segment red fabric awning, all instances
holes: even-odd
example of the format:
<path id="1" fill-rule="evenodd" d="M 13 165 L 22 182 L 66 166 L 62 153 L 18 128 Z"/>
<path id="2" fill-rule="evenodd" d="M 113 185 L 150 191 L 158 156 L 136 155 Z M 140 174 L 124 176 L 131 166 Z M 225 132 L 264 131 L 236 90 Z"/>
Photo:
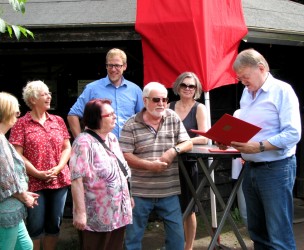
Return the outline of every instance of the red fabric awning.
<path id="1" fill-rule="evenodd" d="M 135 29 L 142 37 L 142 42 L 144 61 L 144 85 L 151 81 L 158 81 L 168 87 L 172 87 L 172 84 L 179 74 L 186 71 L 191 71 L 197 74 L 202 83 L 203 90 L 206 92 L 217 87 L 229 84 L 236 83 L 234 72 L 232 70 L 232 64 L 238 52 L 238 47 L 241 40 L 247 33 L 247 28 L 244 20 L 241 0 L 141 0 L 137 0 L 137 13 Z"/>

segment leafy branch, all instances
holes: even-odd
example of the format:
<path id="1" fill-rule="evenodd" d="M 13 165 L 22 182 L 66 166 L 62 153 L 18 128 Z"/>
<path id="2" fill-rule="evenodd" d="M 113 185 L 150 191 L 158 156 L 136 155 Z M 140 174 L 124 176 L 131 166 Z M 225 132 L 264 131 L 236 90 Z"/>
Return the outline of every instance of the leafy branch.
<path id="1" fill-rule="evenodd" d="M 0 18 L 0 32 L 2 33 L 6 33 L 7 31 L 9 35 L 12 39 L 13 32 L 14 34 L 18 40 L 20 39 L 21 35 L 24 35 L 26 37 L 30 36 L 33 38 L 34 38 L 34 34 L 29 30 L 21 26 L 7 23 L 7 22 Z M 25 13 L 25 4 L 27 0 L 9 0 L 9 2 L 12 6 L 13 10 L 17 12 Z"/>

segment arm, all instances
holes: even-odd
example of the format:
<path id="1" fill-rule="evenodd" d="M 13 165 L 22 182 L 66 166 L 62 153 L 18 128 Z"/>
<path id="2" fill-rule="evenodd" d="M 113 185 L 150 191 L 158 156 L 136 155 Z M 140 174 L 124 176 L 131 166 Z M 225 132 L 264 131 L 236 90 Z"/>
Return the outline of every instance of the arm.
<path id="1" fill-rule="evenodd" d="M 29 192 L 24 192 L 20 193 L 16 193 L 12 196 L 14 197 L 26 205 L 26 207 L 32 208 L 37 205 L 38 205 L 37 198 L 38 200 L 39 195 L 35 193 Z"/>
<path id="2" fill-rule="evenodd" d="M 260 150 L 260 143 L 255 141 L 250 141 L 246 143 L 235 142 L 231 142 L 231 146 L 233 147 L 242 153 L 251 154 L 258 153 L 262 152 Z M 266 140 L 263 141 L 264 147 L 264 151 L 276 150 L 280 149 L 279 148 L 273 145 Z"/>
<path id="3" fill-rule="evenodd" d="M 86 226 L 87 220 L 85 205 L 84 195 L 84 191 L 83 182 L 82 178 L 78 178 L 74 180 L 73 180 L 71 185 L 71 189 L 73 201 L 73 224 L 76 228 L 80 230 L 84 230 Z"/>
<path id="4" fill-rule="evenodd" d="M 167 163 L 168 165 L 168 166 L 172 163 L 174 159 L 177 155 L 177 153 L 176 151 L 173 147 L 164 152 L 160 159 L 162 161 Z M 181 142 L 174 147 L 179 148 L 180 151 L 179 154 L 192 150 L 193 146 L 193 144 L 191 140 L 186 140 L 188 141 Z"/>
<path id="5" fill-rule="evenodd" d="M 68 115 L 67 118 L 68 123 L 72 134 L 75 139 L 81 132 L 81 128 L 80 124 L 79 117 L 75 115 Z"/>
<path id="6" fill-rule="evenodd" d="M 52 174 L 54 175 L 58 175 L 61 171 L 66 165 L 70 157 L 71 153 L 71 145 L 69 139 L 65 139 L 63 144 L 62 149 L 60 160 L 57 166 L 56 166 L 51 169 L 50 169 Z"/>
<path id="7" fill-rule="evenodd" d="M 150 161 L 142 159 L 136 156 L 132 153 L 124 153 L 124 156 L 130 167 L 135 169 L 139 169 L 146 170 L 154 172 L 159 172 L 164 171 L 167 167 L 169 165 L 165 162 L 159 161 L 160 160 L 154 161 Z"/>
<path id="8" fill-rule="evenodd" d="M 196 117 L 198 128 L 198 130 L 202 131 L 206 131 L 208 130 L 207 123 L 207 110 L 204 104 L 199 104 L 197 108 Z M 203 136 L 197 136 L 193 138 L 191 138 L 192 143 L 195 144 L 207 144 L 209 139 Z"/>
<path id="9" fill-rule="evenodd" d="M 26 169 L 27 174 L 32 176 L 35 178 L 47 181 L 49 181 L 55 177 L 50 173 L 47 171 L 41 171 L 37 170 L 33 164 L 25 157 L 24 158 L 23 151 L 23 147 L 22 147 L 18 145 L 14 145 L 14 146 L 16 150 L 22 157 L 24 161 Z"/>

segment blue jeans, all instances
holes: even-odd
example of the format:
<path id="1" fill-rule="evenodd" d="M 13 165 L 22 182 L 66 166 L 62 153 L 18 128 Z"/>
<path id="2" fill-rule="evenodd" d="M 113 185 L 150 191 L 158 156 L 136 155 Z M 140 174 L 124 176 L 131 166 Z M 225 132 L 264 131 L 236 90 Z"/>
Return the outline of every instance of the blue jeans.
<path id="1" fill-rule="evenodd" d="M 243 182 L 243 190 L 245 197 L 247 209 L 248 230 L 251 238 L 254 242 L 254 250 L 261 250 L 269 249 L 278 250 L 295 250 L 296 248 L 293 232 L 293 188 L 295 180 L 296 170 L 296 160 L 295 155 L 286 159 L 270 162 L 263 165 L 255 166 L 250 163 L 245 163 L 245 176 Z"/>
<path id="2" fill-rule="evenodd" d="M 38 205 L 32 209 L 28 207 L 27 227 L 29 234 L 33 240 L 41 238 L 44 235 L 50 235 L 55 236 L 59 235 L 64 209 L 66 199 L 67 195 L 68 187 L 57 189 L 47 189 L 41 190 L 34 192 L 40 195 L 38 199 Z"/>
<path id="3" fill-rule="evenodd" d="M 168 197 L 164 198 L 149 198 L 133 197 L 135 202 L 135 206 L 133 209 L 133 224 L 127 225 L 126 235 L 125 240 L 125 246 L 127 250 L 142 250 L 142 240 L 147 224 L 150 212 L 154 209 L 157 214 L 163 219 L 165 231 L 165 245 L 167 250 L 184 250 L 184 234 L 182 216 L 178 195 Z"/>
<path id="4" fill-rule="evenodd" d="M 11 250 L 32 250 L 33 248 L 33 243 L 27 231 L 23 219 L 17 226 L 8 228 L 0 228 L 0 249 Z"/>

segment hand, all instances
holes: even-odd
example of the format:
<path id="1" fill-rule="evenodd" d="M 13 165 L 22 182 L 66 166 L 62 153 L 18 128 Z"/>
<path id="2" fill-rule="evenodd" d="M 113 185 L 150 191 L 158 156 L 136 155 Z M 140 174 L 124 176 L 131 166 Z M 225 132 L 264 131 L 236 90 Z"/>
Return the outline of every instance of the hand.
<path id="1" fill-rule="evenodd" d="M 132 210 L 135 206 L 135 202 L 133 197 L 130 198 L 131 202 L 131 204 Z"/>
<path id="2" fill-rule="evenodd" d="M 52 181 L 57 178 L 57 176 L 51 168 L 50 170 L 44 171 L 39 171 L 39 176 L 38 178 L 45 181 L 45 182 L 49 182 Z"/>
<path id="3" fill-rule="evenodd" d="M 33 207 L 38 205 L 38 199 L 39 195 L 35 193 L 31 192 L 27 192 L 27 198 L 25 202 L 25 205 L 30 208 L 34 208 Z"/>
<path id="4" fill-rule="evenodd" d="M 73 218 L 73 224 L 75 228 L 79 230 L 83 230 L 85 229 L 87 220 L 86 213 L 75 213 L 74 211 Z"/>
<path id="5" fill-rule="evenodd" d="M 227 150 L 228 146 L 219 142 L 216 142 L 215 140 L 215 145 L 219 147 L 220 150 Z"/>
<path id="6" fill-rule="evenodd" d="M 168 168 L 168 164 L 165 162 L 158 160 L 152 162 L 153 166 L 150 170 L 153 172 L 162 172 Z"/>
<path id="7" fill-rule="evenodd" d="M 53 173 L 52 174 L 57 176 L 61 171 L 62 170 L 61 167 L 57 166 L 54 167 L 48 170 L 49 173 Z"/>

